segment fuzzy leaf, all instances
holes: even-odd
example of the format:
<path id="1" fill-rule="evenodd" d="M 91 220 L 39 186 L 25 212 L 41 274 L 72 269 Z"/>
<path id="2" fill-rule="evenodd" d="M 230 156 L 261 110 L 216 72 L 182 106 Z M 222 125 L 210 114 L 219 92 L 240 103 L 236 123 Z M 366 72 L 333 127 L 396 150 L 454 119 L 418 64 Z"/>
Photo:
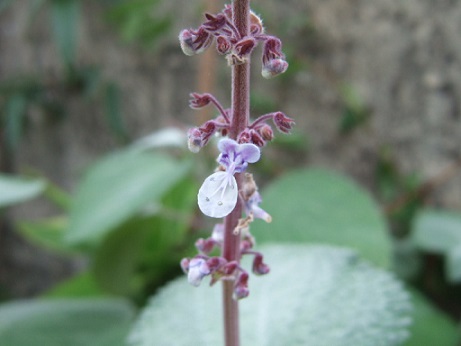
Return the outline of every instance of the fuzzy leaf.
<path id="1" fill-rule="evenodd" d="M 410 290 L 412 303 L 414 307 L 412 317 L 414 322 L 410 329 L 411 337 L 403 344 L 406 346 L 430 346 L 434 345 L 441 346 L 453 346 L 458 345 L 461 340 L 461 332 L 458 327 L 451 318 L 434 306 L 420 293 L 415 290 Z"/>
<path id="2" fill-rule="evenodd" d="M 163 194 L 188 173 L 189 165 L 183 162 L 179 162 L 169 157 L 161 155 L 153 155 L 127 151 L 113 154 L 100 161 L 92 167 L 82 181 L 77 191 L 70 213 L 70 224 L 66 238 L 71 244 L 90 243 L 98 242 L 109 232 L 135 214 L 148 203 L 157 203 L 162 198 Z"/>
<path id="3" fill-rule="evenodd" d="M 407 337 L 409 306 L 408 296 L 400 284 L 389 273 L 373 267 L 361 260 L 350 250 L 326 246 L 280 245 L 266 247 L 262 250 L 272 270 L 269 275 L 262 277 L 252 277 L 250 281 L 250 296 L 240 303 L 242 335 L 242 344 L 264 346 L 272 345 L 359 346 L 381 346 L 400 345 Z M 142 313 L 129 337 L 129 344 L 139 346 L 162 345 L 223 345 L 221 321 L 216 317 L 221 315 L 220 288 L 203 285 L 198 288 L 191 287 L 184 276 L 170 284 L 151 300 L 148 306 Z"/>
<path id="4" fill-rule="evenodd" d="M 261 222 L 253 222 L 252 227 L 252 232 L 258 242 L 288 242 L 321 243 L 350 247 L 358 251 L 360 255 L 378 265 L 386 267 L 390 267 L 390 242 L 387 232 L 385 222 L 379 210 L 368 194 L 358 186 L 346 178 L 330 171 L 319 169 L 298 170 L 286 175 L 271 185 L 261 193 L 263 201 L 261 207 L 272 216 L 272 223 L 268 225 Z"/>
<path id="5" fill-rule="evenodd" d="M 0 345 L 17 346 L 44 345 L 49 346 L 85 346 L 89 345 L 100 346 L 124 346 L 124 339 L 134 315 L 134 309 L 126 301 L 114 299 L 57 299 L 55 300 L 30 300 L 7 303 L 0 306 Z"/>
<path id="6" fill-rule="evenodd" d="M 41 180 L 33 180 L 21 178 L 14 176 L 10 176 L 1 174 L 0 177 L 0 208 L 20 203 L 33 198 L 39 195 L 45 188 L 45 183 Z"/>

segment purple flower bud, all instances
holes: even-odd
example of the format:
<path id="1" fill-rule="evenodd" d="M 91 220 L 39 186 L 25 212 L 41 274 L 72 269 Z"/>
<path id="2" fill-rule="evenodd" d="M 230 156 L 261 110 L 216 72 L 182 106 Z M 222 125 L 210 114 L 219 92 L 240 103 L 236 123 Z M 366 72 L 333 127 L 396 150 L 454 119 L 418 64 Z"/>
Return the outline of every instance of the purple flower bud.
<path id="1" fill-rule="evenodd" d="M 188 147 L 190 151 L 194 153 L 198 153 L 203 146 L 202 136 L 201 131 L 197 128 L 190 128 L 188 132 Z"/>
<path id="2" fill-rule="evenodd" d="M 251 142 L 254 144 L 259 147 L 263 147 L 266 144 L 264 140 L 260 134 L 256 131 L 253 129 L 250 130 Z"/>
<path id="3" fill-rule="evenodd" d="M 238 144 L 251 143 L 251 137 L 250 130 L 248 129 L 244 129 L 239 135 L 237 139 Z"/>
<path id="4" fill-rule="evenodd" d="M 207 260 L 207 264 L 209 268 L 212 273 L 218 270 L 226 264 L 227 262 L 224 258 L 220 257 L 212 257 Z"/>
<path id="5" fill-rule="evenodd" d="M 275 124 L 278 130 L 284 133 L 290 133 L 290 132 L 292 128 L 295 123 L 291 118 L 287 117 L 284 113 L 280 112 L 276 112 L 273 117 L 274 124 Z"/>
<path id="6" fill-rule="evenodd" d="M 198 109 L 203 107 L 207 105 L 211 102 L 211 99 L 209 94 L 205 94 L 191 93 L 190 95 L 191 99 L 189 102 L 189 106 L 194 109 Z"/>
<path id="7" fill-rule="evenodd" d="M 268 141 L 272 141 L 272 140 L 274 137 L 273 131 L 271 127 L 272 126 L 266 125 L 268 124 L 263 124 L 258 130 L 259 134 L 262 136 L 263 140 Z"/>
<path id="8" fill-rule="evenodd" d="M 263 258 L 262 254 L 259 254 L 259 253 L 255 255 L 252 268 L 253 273 L 257 275 L 263 275 L 269 273 L 270 269 L 269 266 L 264 263 L 263 262 Z"/>
<path id="9" fill-rule="evenodd" d="M 244 298 L 245 298 L 249 295 L 248 282 L 249 276 L 246 272 L 242 272 L 239 276 L 235 284 L 234 289 L 234 298 L 237 300 Z"/>
<path id="10" fill-rule="evenodd" d="M 273 59 L 268 61 L 267 63 L 263 64 L 262 71 L 262 76 L 267 79 L 270 79 L 278 75 L 283 73 L 287 70 L 288 66 L 288 63 L 284 60 L 279 58 L 277 59 Z"/>
<path id="11" fill-rule="evenodd" d="M 183 51 L 186 55 L 190 56 L 201 53 L 209 47 L 214 37 L 202 28 L 200 28 L 196 31 L 190 29 L 186 29 L 181 31 L 179 37 L 180 44 Z"/>
<path id="12" fill-rule="evenodd" d="M 219 14 L 215 16 L 211 15 L 213 14 L 206 13 L 205 16 L 207 20 L 207 21 L 202 24 L 202 27 L 206 30 L 210 32 L 216 32 L 223 28 L 227 23 L 227 20 L 225 15 L 223 14 Z"/>
<path id="13" fill-rule="evenodd" d="M 203 278 L 211 273 L 210 269 L 207 264 L 205 259 L 201 258 L 193 258 L 192 260 L 191 258 L 188 268 L 188 282 L 192 285 L 198 287 L 200 284 Z"/>
<path id="14" fill-rule="evenodd" d="M 238 42 L 237 43 L 234 47 L 234 51 L 238 57 L 242 59 L 242 60 L 251 54 L 252 50 L 255 48 L 256 44 L 256 40 L 250 37 L 246 37 Z"/>
<path id="15" fill-rule="evenodd" d="M 210 253 L 213 249 L 215 245 L 216 244 L 214 240 L 210 238 L 209 239 L 205 239 L 201 238 L 196 241 L 195 245 L 198 251 L 199 251 L 206 254 Z"/>
<path id="16" fill-rule="evenodd" d="M 228 276 L 233 274 L 238 267 L 238 263 L 234 261 L 228 263 L 224 266 L 223 266 L 222 270 L 221 270 L 224 275 Z"/>
<path id="17" fill-rule="evenodd" d="M 232 20 L 232 6 L 229 4 L 225 4 L 225 7 L 222 12 L 228 19 L 228 20 Z"/>
<path id="18" fill-rule="evenodd" d="M 226 37 L 222 36 L 218 36 L 217 38 L 216 45 L 218 53 L 224 55 L 228 54 L 231 50 L 232 49 L 232 45 L 231 43 Z"/>
<path id="19" fill-rule="evenodd" d="M 190 260 L 187 258 L 183 258 L 180 263 L 180 265 L 184 273 L 187 274 L 189 270 L 189 268 Z"/>
<path id="20" fill-rule="evenodd" d="M 264 29 L 263 24 L 261 18 L 252 11 L 250 13 L 250 31 L 253 36 L 256 36 L 264 33 Z"/>
<path id="21" fill-rule="evenodd" d="M 274 37 L 269 37 L 265 42 L 263 50 L 263 58 L 262 56 L 263 65 L 266 65 L 270 60 L 277 59 L 284 59 L 284 55 L 281 50 L 282 43 L 281 42 L 278 38 Z"/>

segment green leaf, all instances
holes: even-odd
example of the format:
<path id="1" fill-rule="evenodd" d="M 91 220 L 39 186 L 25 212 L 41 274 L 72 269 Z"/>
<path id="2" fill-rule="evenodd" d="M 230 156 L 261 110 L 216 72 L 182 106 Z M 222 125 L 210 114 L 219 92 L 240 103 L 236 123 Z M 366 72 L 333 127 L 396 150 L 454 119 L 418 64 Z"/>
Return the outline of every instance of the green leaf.
<path id="1" fill-rule="evenodd" d="M 42 297 L 51 298 L 70 298 L 93 297 L 98 297 L 107 294 L 100 288 L 91 272 L 89 271 L 85 271 L 76 275 L 65 281 L 61 282 L 46 292 Z"/>
<path id="2" fill-rule="evenodd" d="M 45 189 L 45 185 L 44 181 L 37 179 L 27 179 L 14 176 L 0 174 L 0 208 L 12 205 L 23 202 L 36 197 Z"/>
<path id="3" fill-rule="evenodd" d="M 425 251 L 441 254 L 446 256 L 447 260 L 445 261 L 447 278 L 450 282 L 460 282 L 461 280 L 461 224 L 461 215 L 453 212 L 431 210 L 427 209 L 419 213 L 415 221 L 414 228 L 412 235 L 412 239 L 418 248 Z"/>
<path id="4" fill-rule="evenodd" d="M 344 246 L 354 248 L 362 256 L 378 265 L 386 267 L 390 266 L 390 243 L 387 233 L 385 222 L 378 208 L 366 192 L 351 181 L 344 177 L 329 171 L 320 169 L 310 169 L 297 171 L 287 174 L 268 187 L 262 194 L 263 201 L 262 208 L 272 215 L 273 220 L 270 225 L 258 220 L 252 224 L 252 233 L 259 242 L 295 242 L 320 243 Z"/>
<path id="5" fill-rule="evenodd" d="M 371 266 L 356 257 L 352 251 L 328 246 L 278 245 L 264 248 L 265 261 L 271 265 L 270 275 L 250 278 L 250 296 L 240 302 L 241 334 L 242 345 L 267 345 L 364 346 L 400 345 L 408 335 L 406 330 L 409 323 L 409 298 L 400 284 L 389 273 Z M 158 345 L 222 345 L 222 323 L 216 317 L 221 316 L 220 287 L 209 287 L 204 283 L 198 289 L 188 285 L 184 276 L 165 287 L 157 296 L 153 297 L 132 330 L 129 339 L 131 345 L 143 346 Z"/>
<path id="6" fill-rule="evenodd" d="M 64 233 L 67 227 L 67 218 L 61 217 L 54 217 L 47 219 L 38 221 L 26 222 L 20 222 L 18 225 L 18 229 L 22 236 L 29 241 L 41 247 L 63 254 L 74 253 L 71 249 L 63 240 Z"/>
<path id="7" fill-rule="evenodd" d="M 61 300 L 32 300 L 7 303 L 0 306 L 0 345 L 17 346 L 43 345 L 50 346 L 89 346 L 109 346 L 124 345 L 124 340 L 134 315 L 133 307 L 123 300 L 109 299 L 65 299 Z"/>
<path id="8" fill-rule="evenodd" d="M 411 336 L 404 345 L 407 346 L 433 346 L 452 346 L 459 345 L 460 339 L 460 330 L 452 320 L 446 315 L 435 307 L 421 294 L 414 290 L 410 290 L 412 302 L 414 307 L 413 316 L 413 324 L 410 329 Z"/>
<path id="9" fill-rule="evenodd" d="M 79 1 L 75 0 L 51 0 L 52 28 L 56 43 L 64 63 L 69 67 L 75 65 L 77 38 L 78 18 L 79 20 L 80 10 Z"/>
<path id="10" fill-rule="evenodd" d="M 93 272 L 97 281 L 101 287 L 111 293 L 135 296 L 147 280 L 156 281 L 161 279 L 165 272 L 172 272 L 172 267 L 177 268 L 182 254 L 178 249 L 184 244 L 187 231 L 190 225 L 196 205 L 197 186 L 193 180 L 188 178 L 181 181 L 168 191 L 162 199 L 162 206 L 157 215 L 149 217 L 140 217 L 131 219 L 105 238 L 95 255 L 93 266 Z M 139 268 L 144 268 L 144 276 L 140 277 Z"/>
<path id="11" fill-rule="evenodd" d="M 135 218 L 130 220 L 105 238 L 95 254 L 92 266 L 92 272 L 98 285 L 106 291 L 114 294 L 127 295 L 133 295 L 138 288 L 137 283 L 134 279 L 137 270 L 142 257 L 145 243 L 148 234 L 152 229 L 153 223 L 151 218 L 145 219 L 139 218 Z"/>
<path id="12" fill-rule="evenodd" d="M 179 162 L 167 156 L 125 151 L 112 154 L 98 162 L 89 170 L 78 188 L 70 213 L 70 220 L 69 229 L 66 235 L 66 240 L 73 244 L 94 244 L 100 241 L 105 235 L 125 221 L 139 212 L 140 208 L 149 203 L 158 203 L 166 191 L 187 174 L 190 167 L 189 162 Z"/>

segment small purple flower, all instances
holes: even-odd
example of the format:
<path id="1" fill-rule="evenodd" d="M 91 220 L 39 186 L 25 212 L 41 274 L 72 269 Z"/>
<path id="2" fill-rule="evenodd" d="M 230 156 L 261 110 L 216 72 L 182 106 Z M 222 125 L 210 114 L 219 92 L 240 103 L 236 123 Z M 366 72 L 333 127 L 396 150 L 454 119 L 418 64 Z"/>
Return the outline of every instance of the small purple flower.
<path id="1" fill-rule="evenodd" d="M 212 174 L 205 180 L 198 192 L 198 204 L 200 209 L 205 215 L 216 218 L 220 218 L 229 214 L 235 207 L 238 197 L 238 187 L 235 179 L 234 174 L 243 172 L 247 167 L 249 163 L 253 163 L 259 160 L 260 156 L 260 150 L 256 145 L 248 143 L 240 144 L 231 139 L 225 138 L 218 143 L 218 148 L 221 152 L 217 161 L 226 168 L 226 171 L 220 171 Z"/>
<path id="2" fill-rule="evenodd" d="M 188 267 L 188 282 L 192 285 L 196 287 L 198 287 L 200 284 L 203 278 L 211 273 L 211 271 L 207 264 L 206 260 L 202 258 L 194 258 L 190 260 Z"/>
<path id="3" fill-rule="evenodd" d="M 269 223 L 272 221 L 272 217 L 265 211 L 261 208 L 260 209 L 259 205 L 262 201 L 262 199 L 258 191 L 255 191 L 245 203 L 244 205 L 245 211 L 247 215 L 253 215 L 254 218 L 258 218 L 263 220 Z"/>
<path id="4" fill-rule="evenodd" d="M 239 144 L 234 140 L 227 138 L 221 140 L 218 144 L 218 148 L 221 152 L 221 153 L 217 160 L 221 165 L 223 165 L 230 174 L 239 173 L 243 172 L 247 167 L 249 163 L 254 163 L 258 161 L 260 157 L 260 149 L 256 145 L 248 143 Z"/>

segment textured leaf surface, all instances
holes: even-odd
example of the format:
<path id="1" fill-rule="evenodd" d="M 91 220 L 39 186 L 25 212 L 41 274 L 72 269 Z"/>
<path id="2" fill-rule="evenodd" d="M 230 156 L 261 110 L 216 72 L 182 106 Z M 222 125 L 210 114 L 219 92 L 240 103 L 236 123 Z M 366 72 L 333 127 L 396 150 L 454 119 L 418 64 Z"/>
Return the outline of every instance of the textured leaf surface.
<path id="1" fill-rule="evenodd" d="M 362 256 L 381 266 L 389 267 L 390 263 L 390 242 L 387 235 L 386 226 L 378 208 L 364 190 L 346 178 L 326 170 L 315 169 L 297 171 L 286 175 L 264 190 L 262 194 L 263 201 L 262 208 L 272 215 L 273 221 L 268 225 L 261 222 L 255 222 L 252 226 L 252 231 L 259 243 L 266 242 L 290 242 L 323 243 L 354 248 Z"/>
<path id="2" fill-rule="evenodd" d="M 461 282 L 461 215 L 459 214 L 445 211 L 425 210 L 418 215 L 416 219 L 412 237 L 415 244 L 419 249 L 444 255 L 447 257 L 445 262 L 447 278 L 452 282 Z"/>
<path id="3" fill-rule="evenodd" d="M 45 188 L 45 183 L 41 180 L 35 180 L 25 179 L 13 176 L 4 175 L 0 175 L 0 207 L 4 207 L 16 204 L 38 196 Z"/>
<path id="4" fill-rule="evenodd" d="M 124 345 L 124 340 L 134 315 L 134 309 L 123 300 L 109 299 L 69 299 L 61 300 L 21 301 L 0 305 L 0 345 L 17 346 L 43 345 L 50 346 L 89 346 L 113 346 Z"/>
<path id="5" fill-rule="evenodd" d="M 436 308 L 422 295 L 415 290 L 410 291 L 411 295 L 412 303 L 414 307 L 413 316 L 413 324 L 410 330 L 411 337 L 405 342 L 404 346 L 453 346 L 458 345 L 461 340 L 461 332 L 454 322 L 446 315 L 441 311 Z"/>
<path id="6" fill-rule="evenodd" d="M 262 250 L 272 270 L 269 275 L 262 277 L 252 277 L 250 281 L 250 296 L 241 302 L 242 344 L 264 346 L 274 345 L 361 346 L 399 345 L 406 339 L 409 308 L 408 297 L 399 283 L 389 273 L 374 268 L 358 258 L 352 251 L 328 246 L 279 245 L 266 247 Z M 200 288 L 194 288 L 187 284 L 186 278 L 180 278 L 166 287 L 154 297 L 141 315 L 129 337 L 131 345 L 145 346 L 156 345 L 198 345 L 207 346 L 223 344 L 222 339 L 220 287 L 208 287 L 204 282 Z"/>
<path id="7" fill-rule="evenodd" d="M 71 243 L 82 243 L 98 241 L 111 230 L 138 212 L 140 208 L 149 203 L 155 203 L 159 201 L 163 194 L 186 174 L 189 166 L 162 155 L 152 155 L 143 153 L 121 152 L 109 156 L 92 167 L 81 183 L 76 194 L 70 213 L 70 224 L 66 239 Z"/>

